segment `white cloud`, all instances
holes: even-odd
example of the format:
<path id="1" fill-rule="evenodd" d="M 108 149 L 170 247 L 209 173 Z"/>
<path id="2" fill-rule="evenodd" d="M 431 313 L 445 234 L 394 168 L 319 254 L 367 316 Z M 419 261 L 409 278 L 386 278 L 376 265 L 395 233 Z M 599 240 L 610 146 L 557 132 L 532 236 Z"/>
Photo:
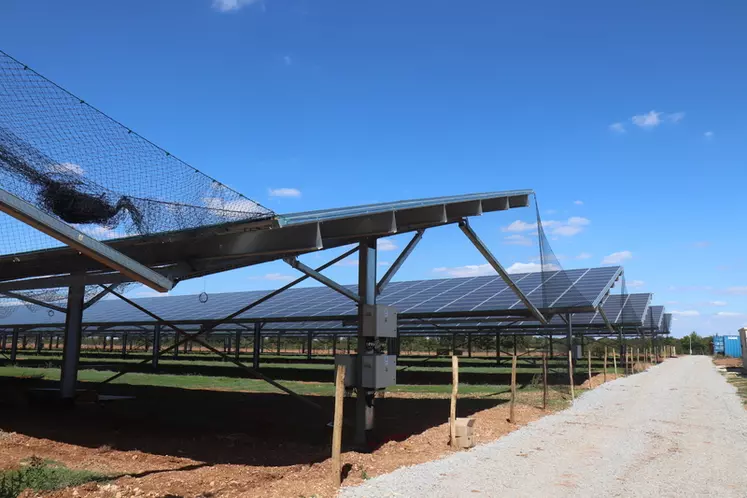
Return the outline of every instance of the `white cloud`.
<path id="1" fill-rule="evenodd" d="M 83 176 L 85 172 L 84 168 L 77 164 L 68 162 L 64 162 L 66 163 L 55 164 L 49 167 L 53 173 L 66 174 L 71 174 L 79 176 Z"/>
<path id="2" fill-rule="evenodd" d="M 694 310 L 685 310 L 683 311 L 673 310 L 670 312 L 674 315 L 683 316 L 699 316 L 700 314 L 698 311 Z"/>
<path id="3" fill-rule="evenodd" d="M 528 263 L 514 263 L 505 270 L 509 273 L 531 273 L 543 271 L 556 271 L 561 269 L 557 265 L 546 263 L 544 265 L 537 263 L 532 262 Z"/>
<path id="4" fill-rule="evenodd" d="M 712 306 L 718 306 L 720 307 L 729 305 L 728 304 L 728 303 L 724 301 L 712 301 L 707 304 L 710 304 Z"/>
<path id="5" fill-rule="evenodd" d="M 359 261 L 357 258 L 353 257 L 354 258 L 349 257 L 347 258 L 334 264 L 333 266 L 349 267 L 358 266 Z"/>
<path id="6" fill-rule="evenodd" d="M 257 3 L 261 3 L 262 0 L 213 0 L 213 8 L 219 11 L 224 12 L 236 11 L 243 7 L 253 4 Z"/>
<path id="7" fill-rule="evenodd" d="M 386 261 L 379 261 L 378 264 L 378 266 L 384 267 L 386 266 L 390 266 L 391 264 L 390 262 Z"/>
<path id="8" fill-rule="evenodd" d="M 548 220 L 542 221 L 542 228 L 551 235 L 560 236 L 573 236 L 583 231 L 584 227 L 591 223 L 589 219 L 581 217 L 570 217 L 567 221 Z M 528 223 L 520 220 L 516 220 L 509 225 L 500 229 L 504 232 L 512 232 L 517 233 L 537 230 L 537 223 Z"/>
<path id="9" fill-rule="evenodd" d="M 467 265 L 459 267 L 442 267 L 434 268 L 433 271 L 437 273 L 444 273 L 447 275 L 454 277 L 466 277 L 488 275 L 496 274 L 494 270 L 487 262 L 486 264 L 476 265 Z"/>
<path id="10" fill-rule="evenodd" d="M 577 261 L 578 260 L 583 260 L 590 259 L 592 256 L 592 254 L 585 252 L 583 252 L 576 256 Z"/>
<path id="11" fill-rule="evenodd" d="M 711 131 L 707 131 L 704 133 L 704 137 L 709 140 L 713 138 L 714 137 L 714 133 Z"/>
<path id="12" fill-rule="evenodd" d="M 617 122 L 610 125 L 609 126 L 610 131 L 621 134 L 626 133 L 626 130 L 624 124 L 620 122 Z"/>
<path id="13" fill-rule="evenodd" d="M 289 197 L 296 198 L 301 197 L 301 191 L 295 188 L 278 188 L 276 189 L 268 189 L 269 195 L 272 197 Z"/>
<path id="14" fill-rule="evenodd" d="M 644 286 L 645 282 L 641 280 L 631 280 L 633 281 L 626 282 L 626 287 L 631 288 L 640 288 Z"/>
<path id="15" fill-rule="evenodd" d="M 658 126 L 661 122 L 661 113 L 653 110 L 648 113 L 640 115 L 636 115 L 631 118 L 631 121 L 636 125 L 643 128 L 652 128 Z"/>
<path id="16" fill-rule="evenodd" d="M 603 258 L 602 264 L 611 264 L 616 265 L 622 263 L 623 261 L 631 259 L 633 257 L 632 252 L 625 250 L 627 251 L 621 251 L 613 253 Z"/>
<path id="17" fill-rule="evenodd" d="M 284 56 L 283 57 L 283 62 L 286 66 L 290 66 L 293 64 L 293 60 L 291 56 L 290 55 L 286 55 Z"/>
<path id="18" fill-rule="evenodd" d="M 505 243 L 509 245 L 531 246 L 535 243 L 531 239 L 523 235 L 519 234 L 513 234 L 505 237 L 504 239 Z"/>
<path id="19" fill-rule="evenodd" d="M 699 241 L 694 243 L 693 242 L 693 247 L 698 248 L 705 248 L 710 246 L 711 244 L 710 242 L 706 241 Z"/>
<path id="20" fill-rule="evenodd" d="M 664 113 L 653 110 L 651 112 L 633 116 L 631 120 L 633 124 L 645 129 L 651 129 L 658 126 L 664 122 L 667 122 L 675 124 L 683 120 L 685 116 L 685 112 Z"/>
<path id="21" fill-rule="evenodd" d="M 167 292 L 162 293 L 157 291 L 148 289 L 143 291 L 137 292 L 132 295 L 133 298 L 143 298 L 162 297 L 166 297 L 171 295 Z"/>
<path id="22" fill-rule="evenodd" d="M 377 240 L 377 249 L 380 251 L 392 251 L 397 249 L 398 247 L 392 239 L 386 238 L 381 238 Z"/>
<path id="23" fill-rule="evenodd" d="M 675 305 L 680 303 L 678 301 L 670 300 L 671 301 L 666 301 L 666 303 L 664 304 L 671 305 Z"/>
<path id="24" fill-rule="evenodd" d="M 745 315 L 743 314 L 745 313 L 735 312 L 721 311 L 723 312 L 717 312 L 715 315 L 718 317 L 737 317 Z"/>
<path id="25" fill-rule="evenodd" d="M 264 275 L 258 276 L 250 276 L 249 279 L 254 280 L 282 281 L 289 281 L 294 280 L 292 276 L 279 273 L 269 273 Z"/>
<path id="26" fill-rule="evenodd" d="M 747 295 L 747 286 L 734 286 L 736 287 L 731 287 L 726 289 L 726 293 L 736 295 Z"/>
<path id="27" fill-rule="evenodd" d="M 579 200 L 575 200 L 574 203 L 576 205 L 583 205 L 584 203 L 583 201 Z"/>

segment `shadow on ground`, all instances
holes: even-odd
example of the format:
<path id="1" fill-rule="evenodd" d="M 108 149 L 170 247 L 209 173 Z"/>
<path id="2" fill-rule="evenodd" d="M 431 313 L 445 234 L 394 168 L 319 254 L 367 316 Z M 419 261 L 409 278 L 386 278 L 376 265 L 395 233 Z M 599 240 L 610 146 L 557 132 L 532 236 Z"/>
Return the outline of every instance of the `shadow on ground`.
<path id="1" fill-rule="evenodd" d="M 99 390 L 103 394 L 136 397 L 106 404 L 80 403 L 71 408 L 29 402 L 28 390 L 35 388 L 56 388 L 58 383 L 36 379 L 0 378 L 0 429 L 36 437 L 92 448 L 106 446 L 121 451 L 138 450 L 148 453 L 189 458 L 210 464 L 226 463 L 271 466 L 282 466 L 318 462 L 327 459 L 330 453 L 331 430 L 328 426 L 333 408 L 333 397 L 312 397 L 325 411 L 317 411 L 286 395 L 265 393 L 250 393 L 198 390 L 148 386 L 109 385 Z M 449 410 L 449 399 L 417 399 L 385 398 L 377 400 L 377 429 L 374 435 L 374 447 L 390 440 L 401 440 L 447 421 Z M 459 416 L 468 416 L 477 411 L 490 408 L 504 402 L 496 399 L 464 399 L 459 402 Z M 355 399 L 346 399 L 345 413 L 352 418 Z M 353 431 L 348 429 L 345 436 L 351 436 Z"/>

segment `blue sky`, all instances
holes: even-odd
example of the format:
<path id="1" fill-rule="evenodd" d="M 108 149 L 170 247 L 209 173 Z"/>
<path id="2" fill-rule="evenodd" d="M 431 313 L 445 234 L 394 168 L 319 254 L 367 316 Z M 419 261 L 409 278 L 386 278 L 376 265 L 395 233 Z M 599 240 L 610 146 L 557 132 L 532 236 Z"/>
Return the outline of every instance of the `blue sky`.
<path id="1" fill-rule="evenodd" d="M 191 164 L 280 213 L 379 201 L 483 191 L 534 188 L 564 267 L 581 267 L 619 261 L 635 291 L 655 292 L 655 301 L 676 312 L 675 333 L 733 333 L 747 322 L 747 240 L 744 221 L 747 142 L 747 66 L 745 62 L 747 4 L 741 1 L 523 2 L 417 0 L 381 2 L 316 0 L 176 0 L 112 2 L 7 1 L 0 3 L 1 48 Z M 482 259 L 455 227 L 429 232 L 399 278 L 425 278 L 483 272 Z M 507 230 L 513 221 L 532 222 L 532 210 L 486 215 L 473 225 L 506 266 L 531 262 L 533 248 L 520 245 L 523 232 Z M 288 266 L 276 263 L 179 285 L 177 293 L 278 287 L 294 273 Z M 343 282 L 355 281 L 355 264 L 334 266 L 328 274 Z M 408 236 L 394 237 L 381 249 L 402 248 Z M 393 261 L 397 250 L 382 250 L 380 260 Z M 323 255 L 311 255 L 310 263 L 324 261 Z"/>

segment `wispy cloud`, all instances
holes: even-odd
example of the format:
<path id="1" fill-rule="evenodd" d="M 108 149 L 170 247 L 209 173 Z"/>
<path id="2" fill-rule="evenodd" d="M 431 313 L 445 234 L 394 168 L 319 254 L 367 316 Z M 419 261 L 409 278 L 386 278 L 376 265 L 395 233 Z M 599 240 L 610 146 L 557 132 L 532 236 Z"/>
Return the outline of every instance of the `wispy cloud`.
<path id="1" fill-rule="evenodd" d="M 626 282 L 626 287 L 634 289 L 643 287 L 645 284 L 645 282 L 641 280 L 631 280 L 633 281 Z"/>
<path id="2" fill-rule="evenodd" d="M 506 244 L 511 245 L 527 246 L 531 246 L 535 243 L 531 239 L 523 235 L 519 234 L 512 234 L 505 237 L 504 240 Z"/>
<path id="3" fill-rule="evenodd" d="M 262 0 L 213 0 L 212 4 L 213 8 L 221 12 L 227 12 L 236 11 L 246 6 L 254 4 L 258 4 L 262 3 Z"/>
<path id="4" fill-rule="evenodd" d="M 84 168 L 77 164 L 68 162 L 56 164 L 50 166 L 50 168 L 53 173 L 66 174 L 71 174 L 79 176 L 83 176 L 85 172 Z"/>
<path id="5" fill-rule="evenodd" d="M 592 254 L 585 252 L 583 252 L 578 255 L 577 255 L 575 259 L 579 260 L 583 260 L 590 259 L 592 256 Z"/>
<path id="6" fill-rule="evenodd" d="M 249 276 L 248 279 L 253 280 L 281 281 L 291 281 L 295 277 L 279 273 L 268 273 L 264 275 L 254 276 Z"/>
<path id="7" fill-rule="evenodd" d="M 615 133 L 622 134 L 626 133 L 626 129 L 623 123 L 619 122 L 616 122 L 609 125 L 609 130 Z"/>
<path id="8" fill-rule="evenodd" d="M 509 273 L 531 273 L 543 271 L 557 271 L 561 269 L 557 265 L 546 263 L 543 265 L 539 263 L 529 262 L 531 263 L 523 263 L 517 262 L 508 267 L 506 270 Z"/>
<path id="9" fill-rule="evenodd" d="M 442 267 L 434 268 L 432 272 L 438 273 L 442 273 L 452 277 L 469 277 L 495 274 L 494 270 L 487 262 L 486 264 L 476 265 L 468 265 L 456 267 Z"/>
<path id="10" fill-rule="evenodd" d="M 633 256 L 631 251 L 623 251 L 615 252 L 603 258 L 602 264 L 619 264 L 627 260 L 632 259 Z"/>
<path id="11" fill-rule="evenodd" d="M 706 131 L 704 134 L 704 136 L 707 140 L 711 140 L 714 136 L 714 132 L 710 131 Z"/>
<path id="12" fill-rule="evenodd" d="M 682 310 L 684 311 L 677 310 L 673 310 L 670 312 L 674 315 L 681 316 L 699 316 L 700 314 L 701 313 L 696 310 Z"/>
<path id="13" fill-rule="evenodd" d="M 582 205 L 585 203 L 581 200 L 575 200 L 574 203 L 576 205 Z"/>
<path id="14" fill-rule="evenodd" d="M 728 304 L 728 303 L 724 301 L 710 301 L 708 304 L 712 306 L 720 306 L 718 307 L 727 306 Z"/>
<path id="15" fill-rule="evenodd" d="M 278 188 L 274 189 L 270 188 L 272 189 L 268 189 L 268 192 L 271 197 L 289 197 L 296 198 L 301 197 L 301 191 L 295 188 Z"/>
<path id="16" fill-rule="evenodd" d="M 572 236 L 581 232 L 587 226 L 592 222 L 588 219 L 583 217 L 571 217 L 564 221 L 548 220 L 542 221 L 542 226 L 545 231 L 551 235 L 558 236 Z M 501 228 L 502 232 L 520 233 L 524 232 L 537 231 L 537 223 L 528 223 L 520 220 L 516 220 L 509 225 Z"/>
<path id="17" fill-rule="evenodd" d="M 287 55 L 283 56 L 283 63 L 287 66 L 291 66 L 293 63 L 293 59 L 290 55 Z"/>
<path id="18" fill-rule="evenodd" d="M 377 242 L 377 249 L 381 251 L 395 251 L 398 247 L 392 239 L 386 238 L 380 238 Z"/>
<path id="19" fill-rule="evenodd" d="M 727 288 L 725 292 L 728 294 L 737 295 L 747 295 L 747 286 L 733 286 L 735 287 L 731 287 Z"/>
<path id="20" fill-rule="evenodd" d="M 723 311 L 721 312 L 717 312 L 715 315 L 718 317 L 736 317 L 743 316 L 746 314 L 739 312 L 735 312 Z"/>
<path id="21" fill-rule="evenodd" d="M 708 241 L 698 241 L 692 244 L 694 248 L 705 248 L 710 246 L 712 244 Z"/>
<path id="22" fill-rule="evenodd" d="M 652 129 L 660 125 L 665 122 L 667 122 L 675 124 L 681 122 L 685 116 L 684 112 L 665 113 L 652 110 L 647 113 L 636 115 L 631 118 L 631 122 L 638 127 L 646 129 Z"/>

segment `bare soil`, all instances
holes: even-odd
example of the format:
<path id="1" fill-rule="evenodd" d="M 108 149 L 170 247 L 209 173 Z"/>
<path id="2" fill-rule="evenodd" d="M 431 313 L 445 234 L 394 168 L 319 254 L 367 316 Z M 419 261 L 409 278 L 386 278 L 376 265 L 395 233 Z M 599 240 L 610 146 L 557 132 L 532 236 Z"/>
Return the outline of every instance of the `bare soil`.
<path id="1" fill-rule="evenodd" d="M 237 497 L 241 496 L 284 497 L 333 497 L 336 492 L 331 483 L 330 443 L 332 398 L 313 397 L 327 412 L 315 412 L 285 395 L 192 390 L 142 386 L 111 385 L 105 393 L 136 397 L 103 405 L 86 403 L 72 408 L 29 402 L 25 394 L 30 387 L 50 387 L 46 382 L 33 379 L 2 379 L 0 387 L 0 468 L 15 468 L 31 455 L 54 460 L 73 468 L 90 470 L 113 475 L 111 483 L 88 485 L 40 494 L 27 492 L 22 496 L 69 497 Z M 377 400 L 377 433 L 370 448 L 357 452 L 347 440 L 343 459 L 346 486 L 402 467 L 435 459 L 453 451 L 448 446 L 448 400 L 402 395 Z M 547 413 L 536 406 L 517 405 L 517 424 L 507 423 L 508 405 L 504 400 L 492 398 L 461 398 L 457 415 L 476 417 L 476 441 L 489 442 Z M 542 396 L 535 394 L 522 398 L 532 404 Z M 346 413 L 353 413 L 353 399 L 346 400 Z"/>

